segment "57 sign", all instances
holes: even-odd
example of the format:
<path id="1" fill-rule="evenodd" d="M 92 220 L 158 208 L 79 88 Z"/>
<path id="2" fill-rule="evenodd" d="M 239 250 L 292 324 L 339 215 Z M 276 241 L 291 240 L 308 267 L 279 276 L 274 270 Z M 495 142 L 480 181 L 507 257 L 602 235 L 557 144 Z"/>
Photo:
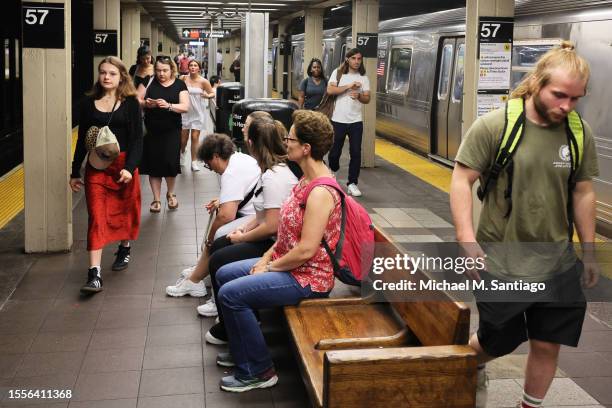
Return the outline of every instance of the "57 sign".
<path id="1" fill-rule="evenodd" d="M 361 51 L 364 58 L 377 58 L 378 34 L 376 33 L 357 33 L 356 40 L 356 47 Z"/>
<path id="2" fill-rule="evenodd" d="M 21 5 L 23 48 L 46 48 L 63 49 L 65 46 L 65 16 L 63 3 L 50 3 L 22 2 Z"/>
<path id="3" fill-rule="evenodd" d="M 117 48 L 118 39 L 117 30 L 94 30 L 93 34 L 94 50 L 94 55 L 105 56 L 118 56 L 118 46 Z"/>
<path id="4" fill-rule="evenodd" d="M 479 43 L 511 43 L 513 38 L 513 18 L 501 17 L 480 17 L 479 24 Z"/>

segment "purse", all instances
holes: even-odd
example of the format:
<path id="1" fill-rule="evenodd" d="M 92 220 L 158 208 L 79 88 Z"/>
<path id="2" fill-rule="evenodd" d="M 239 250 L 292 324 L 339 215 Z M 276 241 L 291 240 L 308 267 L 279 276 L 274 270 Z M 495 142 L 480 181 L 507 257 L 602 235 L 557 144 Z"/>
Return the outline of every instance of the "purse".
<path id="1" fill-rule="evenodd" d="M 337 99 L 337 95 L 331 95 L 326 91 L 321 101 L 318 106 L 314 108 L 314 110 L 322 113 L 328 117 L 331 120 L 334 111 L 336 99 Z M 339 87 L 340 80 L 342 76 L 342 73 L 340 69 L 338 69 L 336 75 L 336 83 Z"/>

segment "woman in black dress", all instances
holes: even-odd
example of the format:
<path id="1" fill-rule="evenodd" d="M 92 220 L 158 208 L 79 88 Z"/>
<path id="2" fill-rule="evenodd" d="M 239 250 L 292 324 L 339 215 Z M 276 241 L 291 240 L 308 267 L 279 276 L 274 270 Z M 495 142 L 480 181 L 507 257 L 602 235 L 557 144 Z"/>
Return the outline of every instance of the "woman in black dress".
<path id="1" fill-rule="evenodd" d="M 158 56 L 155 63 L 155 77 L 148 87 L 141 83 L 138 89 L 139 98 L 144 108 L 145 116 L 146 135 L 143 148 L 143 159 L 140 173 L 149 175 L 149 182 L 153 193 L 154 199 L 150 206 L 150 211 L 156 213 L 161 212 L 161 190 L 162 178 L 166 178 L 168 209 L 178 209 L 178 201 L 174 192 L 175 178 L 180 172 L 180 165 L 179 160 L 180 150 L 181 114 L 189 110 L 189 95 L 185 83 L 176 78 L 177 68 L 171 58 L 166 56 Z"/>
<path id="2" fill-rule="evenodd" d="M 149 83 L 151 78 L 154 74 L 154 70 L 152 62 L 152 57 L 151 52 L 149 47 L 145 46 L 140 46 L 137 51 L 137 57 L 136 64 L 132 65 L 129 70 L 129 74 L 133 77 L 134 85 L 137 89 L 140 84 L 144 84 L 145 88 Z"/>

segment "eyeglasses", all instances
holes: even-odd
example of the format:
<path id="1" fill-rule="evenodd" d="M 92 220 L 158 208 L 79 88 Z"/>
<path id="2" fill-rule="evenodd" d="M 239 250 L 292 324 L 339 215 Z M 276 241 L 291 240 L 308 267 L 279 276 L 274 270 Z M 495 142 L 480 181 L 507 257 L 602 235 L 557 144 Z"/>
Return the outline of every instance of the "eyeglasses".
<path id="1" fill-rule="evenodd" d="M 287 142 L 291 140 L 291 141 L 295 141 L 299 142 L 299 139 L 295 138 L 293 138 L 286 136 L 288 137 L 283 137 L 284 142 Z"/>

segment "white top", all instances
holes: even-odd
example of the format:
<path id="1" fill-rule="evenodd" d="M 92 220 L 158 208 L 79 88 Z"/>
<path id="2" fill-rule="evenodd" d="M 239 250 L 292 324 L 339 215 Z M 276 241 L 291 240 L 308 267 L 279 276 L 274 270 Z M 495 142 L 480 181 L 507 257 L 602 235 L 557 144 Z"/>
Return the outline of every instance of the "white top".
<path id="1" fill-rule="evenodd" d="M 226 169 L 220 177 L 220 191 L 219 204 L 234 201 L 241 202 L 244 198 L 256 185 L 260 177 L 261 171 L 259 166 L 254 158 L 248 155 L 238 152 L 231 155 Z M 251 215 L 255 213 L 253 205 L 253 198 L 239 211 L 243 215 Z"/>
<path id="2" fill-rule="evenodd" d="M 223 62 L 223 56 L 221 51 L 217 51 L 216 56 L 216 63 L 218 64 L 222 64 Z"/>
<path id="3" fill-rule="evenodd" d="M 334 111 L 331 120 L 335 122 L 344 123 L 353 123 L 362 121 L 362 108 L 363 104 L 356 99 L 352 99 L 349 95 L 349 91 L 345 91 L 345 92 L 337 96 Z M 332 72 L 332 73 L 329 79 L 329 84 L 334 84 L 338 86 L 344 86 L 356 81 L 362 83 L 359 92 L 371 91 L 368 77 L 364 75 L 347 73 L 341 76 L 339 85 L 336 80 L 337 69 Z"/>
<path id="4" fill-rule="evenodd" d="M 262 192 L 254 197 L 253 204 L 256 214 L 258 222 L 262 222 L 265 217 L 265 209 L 278 209 L 289 196 L 293 188 L 298 182 L 297 178 L 286 164 L 279 164 L 263 173 L 259 180 L 255 192 L 259 191 L 262 186 L 263 188 Z"/>

